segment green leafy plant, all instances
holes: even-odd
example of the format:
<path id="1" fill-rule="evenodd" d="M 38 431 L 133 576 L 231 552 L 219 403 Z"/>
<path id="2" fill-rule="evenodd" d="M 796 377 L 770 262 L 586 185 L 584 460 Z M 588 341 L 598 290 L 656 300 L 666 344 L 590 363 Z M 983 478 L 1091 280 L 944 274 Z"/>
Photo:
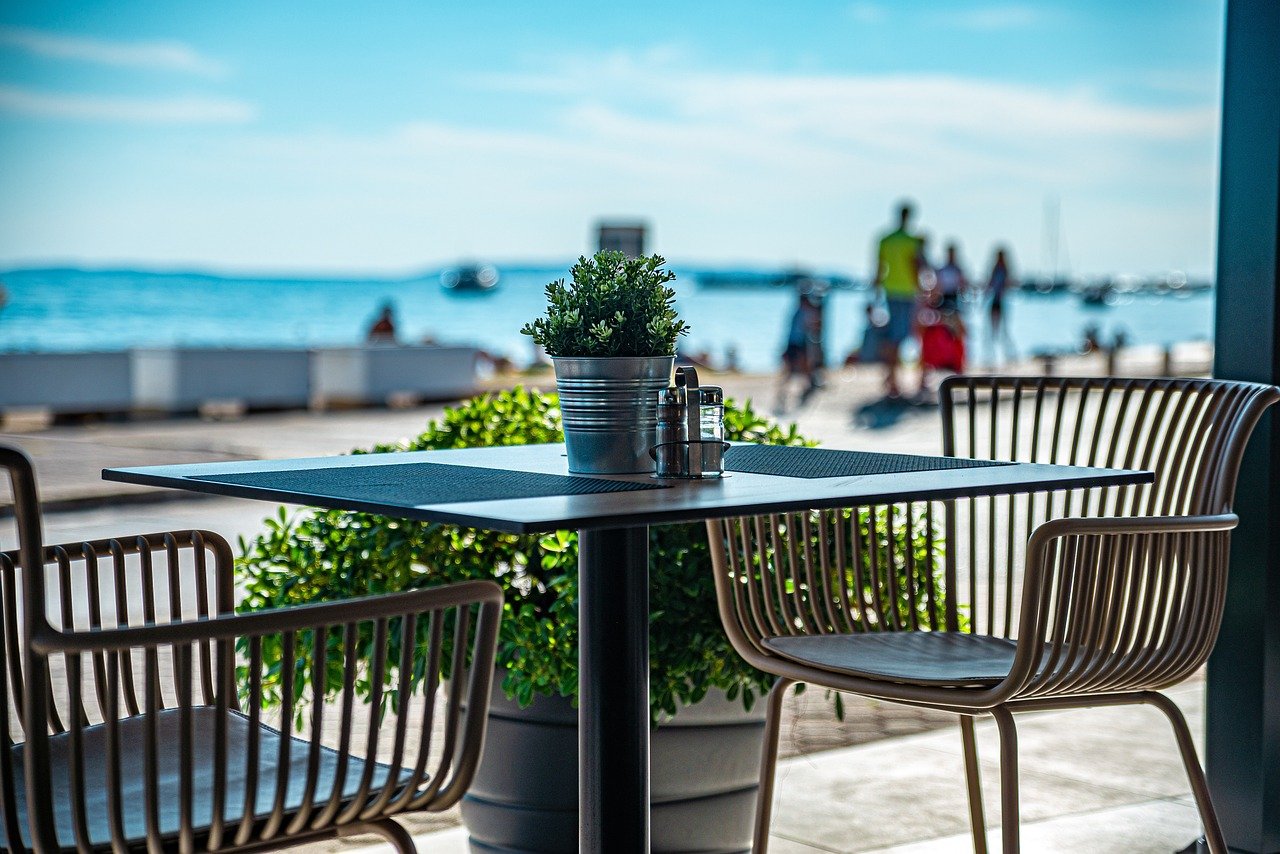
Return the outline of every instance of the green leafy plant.
<path id="1" fill-rule="evenodd" d="M 315 509 L 289 515 L 282 507 L 257 537 L 240 543 L 240 579 L 245 594 L 240 609 L 247 611 L 423 587 L 472 578 L 495 578 L 507 594 L 497 653 L 506 694 L 526 706 L 536 695 L 577 697 L 577 534 L 565 531 L 542 535 L 515 535 L 394 519 L 347 511 Z M 730 647 L 718 617 L 705 527 L 701 523 L 652 527 L 650 537 L 651 583 L 651 709 L 656 720 L 702 698 L 709 689 L 720 689 L 749 708 L 771 683 L 771 678 L 747 665 Z M 556 397 L 520 389 L 477 397 L 449 410 L 417 437 L 403 444 L 379 445 L 369 450 L 385 452 L 553 442 L 561 439 Z M 726 435 L 729 439 L 792 445 L 809 444 L 793 426 L 783 429 L 745 404 L 726 403 Z M 264 644 L 264 662 L 274 665 L 263 684 L 265 702 L 280 701 L 279 648 Z M 899 555 L 909 537 L 917 549 L 930 547 L 932 531 L 900 524 L 893 528 Z M 310 675 L 311 651 L 301 637 L 293 686 L 299 700 Z M 367 660 L 373 639 L 368 631 L 357 640 L 358 655 Z M 387 702 L 396 703 L 393 668 L 386 673 Z M 880 566 L 888 566 L 888 542 L 880 542 Z M 878 537 L 891 529 L 880 520 Z M 898 608 L 910 607 L 901 597 Z"/>
<path id="2" fill-rule="evenodd" d="M 618 251 L 601 251 L 591 258 L 581 257 L 571 270 L 572 285 L 566 285 L 563 279 L 552 282 L 545 289 L 548 304 L 545 316 L 526 324 L 521 330 L 553 356 L 582 357 L 644 357 L 667 356 L 675 353 L 675 341 L 689 328 L 679 318 L 674 307 L 675 291 L 666 285 L 675 278 L 675 274 L 663 268 L 666 260 L 657 255 L 629 259 Z"/>

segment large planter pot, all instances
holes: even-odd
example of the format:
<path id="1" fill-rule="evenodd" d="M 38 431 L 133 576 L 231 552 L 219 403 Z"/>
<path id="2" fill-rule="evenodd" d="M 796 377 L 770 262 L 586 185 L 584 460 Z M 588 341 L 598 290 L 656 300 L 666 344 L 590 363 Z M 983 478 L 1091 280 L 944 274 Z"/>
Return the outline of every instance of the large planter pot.
<path id="1" fill-rule="evenodd" d="M 500 673 L 492 695 L 484 755 L 473 783 L 461 805 L 463 821 L 469 831 L 472 854 L 576 854 L 578 847 L 577 711 L 567 699 L 539 697 L 525 710 L 502 694 Z M 750 846 L 764 725 L 764 702 L 759 702 L 747 713 L 739 700 L 729 701 L 721 694 L 712 694 L 651 732 L 651 851 L 657 854 L 747 854 Z"/>
<path id="2" fill-rule="evenodd" d="M 669 384 L 675 356 L 657 357 L 553 357 L 570 472 L 596 474 L 648 472 L 654 469 L 648 451 L 654 442 L 657 422 L 657 394 Z"/>

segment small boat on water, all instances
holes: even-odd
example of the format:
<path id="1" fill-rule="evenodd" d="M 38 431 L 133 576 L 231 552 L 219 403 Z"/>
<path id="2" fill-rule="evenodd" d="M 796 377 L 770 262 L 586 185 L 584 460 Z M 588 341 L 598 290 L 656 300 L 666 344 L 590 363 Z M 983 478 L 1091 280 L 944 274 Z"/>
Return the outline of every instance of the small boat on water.
<path id="1" fill-rule="evenodd" d="M 446 291 L 465 292 L 488 292 L 497 286 L 499 279 L 498 270 L 493 265 L 485 264 L 469 264 L 445 270 L 441 273 L 441 285 Z"/>
<path id="2" fill-rule="evenodd" d="M 1083 306 L 1104 307 L 1108 305 L 1116 291 L 1111 283 L 1104 281 L 1085 286 L 1078 292 Z"/>
<path id="3" fill-rule="evenodd" d="M 1022 293 L 1035 296 L 1049 295 L 1074 289 L 1075 285 L 1071 280 L 1064 277 L 1030 277 L 1021 281 L 1019 288 Z"/>

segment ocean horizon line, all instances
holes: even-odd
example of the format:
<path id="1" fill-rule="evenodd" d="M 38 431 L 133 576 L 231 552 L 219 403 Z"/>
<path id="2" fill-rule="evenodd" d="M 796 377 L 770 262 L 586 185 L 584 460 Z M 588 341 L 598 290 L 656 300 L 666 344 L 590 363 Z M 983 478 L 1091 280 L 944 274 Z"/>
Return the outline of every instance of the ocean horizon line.
<path id="1" fill-rule="evenodd" d="M 478 262 L 472 259 L 400 273 L 361 271 L 284 271 L 222 270 L 199 265 L 188 267 L 51 262 L 0 267 L 0 278 L 39 275 L 137 276 L 262 283 L 373 283 L 386 284 L 417 283 L 437 278 L 446 271 L 477 263 L 491 265 L 503 273 L 566 276 L 578 257 L 557 261 L 521 259 Z M 760 276 L 797 272 L 817 276 L 838 276 L 850 279 L 858 286 L 866 284 L 866 274 L 852 273 L 846 268 L 827 265 L 807 265 L 794 262 L 767 264 L 748 262 L 680 262 L 667 259 L 667 266 L 684 275 L 720 274 Z M 1061 281 L 1084 282 L 1123 278 L 1151 280 L 1183 271 L 1165 270 L 1142 273 L 1048 273 L 1029 269 L 1020 276 L 1029 281 Z M 1214 283 L 1216 276 L 1185 274 L 1187 281 Z"/>

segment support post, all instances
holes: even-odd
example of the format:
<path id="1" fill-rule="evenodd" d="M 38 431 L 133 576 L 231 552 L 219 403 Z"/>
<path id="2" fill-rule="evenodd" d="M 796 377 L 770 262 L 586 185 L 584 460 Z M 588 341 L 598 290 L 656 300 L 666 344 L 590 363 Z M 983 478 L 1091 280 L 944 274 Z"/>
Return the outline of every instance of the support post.
<path id="1" fill-rule="evenodd" d="M 580 853 L 588 854 L 649 854 L 649 782 L 648 529 L 644 527 L 580 531 L 579 540 L 579 761 Z"/>
<path id="2" fill-rule="evenodd" d="M 1237 509 L 1242 521 L 1233 538 L 1225 619 L 1208 670 L 1206 770 L 1213 799 L 1231 851 L 1270 854 L 1280 851 L 1280 527 L 1280 425 L 1269 414 L 1261 421 L 1244 459 L 1237 492 Z M 1280 38 L 1280 4 L 1270 0 L 1230 0 L 1227 5 L 1219 208 L 1215 372 L 1218 377 L 1280 384 L 1280 77 L 1276 70 Z"/>

